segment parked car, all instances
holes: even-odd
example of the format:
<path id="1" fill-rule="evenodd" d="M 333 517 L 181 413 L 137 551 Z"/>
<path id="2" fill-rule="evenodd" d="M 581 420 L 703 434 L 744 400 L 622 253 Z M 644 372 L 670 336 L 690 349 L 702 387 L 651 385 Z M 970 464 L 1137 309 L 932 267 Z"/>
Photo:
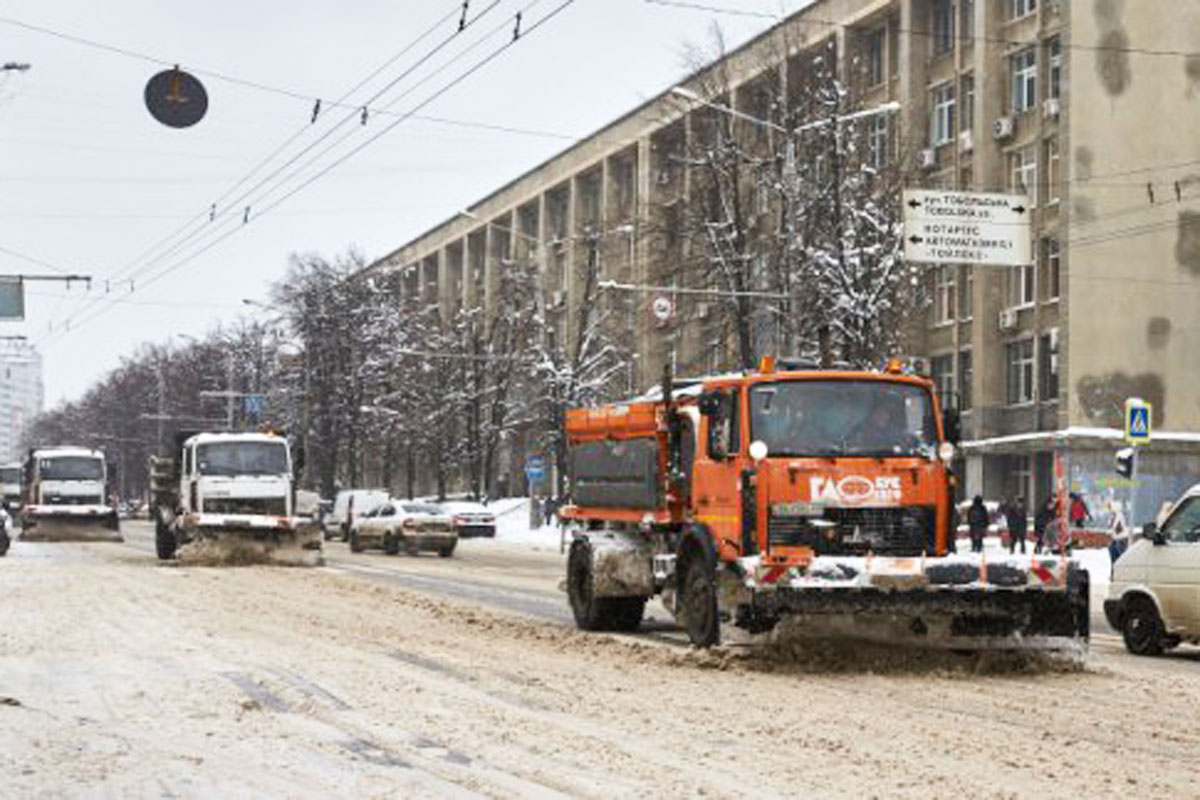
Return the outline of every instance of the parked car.
<path id="1" fill-rule="evenodd" d="M 449 514 L 440 507 L 432 503 L 392 499 L 358 518 L 349 533 L 349 547 L 354 553 L 369 548 L 379 548 L 391 556 L 403 550 L 410 555 L 416 555 L 422 551 L 436 551 L 440 557 L 450 557 L 456 548 L 458 537 L 453 520 Z"/>
<path id="2" fill-rule="evenodd" d="M 481 504 L 467 501 L 452 501 L 441 504 L 443 509 L 451 515 L 459 538 L 482 537 L 494 538 L 496 534 L 496 518 L 494 514 Z"/>
<path id="3" fill-rule="evenodd" d="M 1200 643 L 1200 483 L 1186 492 L 1174 506 L 1160 527 L 1151 521 L 1143 527 L 1142 533 L 1113 564 L 1108 597 L 1103 605 L 1110 626 L 1122 633 L 1126 648 L 1132 653 L 1140 655 L 1156 655 L 1183 642 Z"/>
<path id="4" fill-rule="evenodd" d="M 351 523 L 351 511 L 356 519 L 389 501 L 388 493 L 384 490 L 366 489 L 341 490 L 336 495 L 332 509 L 323 520 L 322 529 L 327 539 L 337 538 L 348 539 Z"/>

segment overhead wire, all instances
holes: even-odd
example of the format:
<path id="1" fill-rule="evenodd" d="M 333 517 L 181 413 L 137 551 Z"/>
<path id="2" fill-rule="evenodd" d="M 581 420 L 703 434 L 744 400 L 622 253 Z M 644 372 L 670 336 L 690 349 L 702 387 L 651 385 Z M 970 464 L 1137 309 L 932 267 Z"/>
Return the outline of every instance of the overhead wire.
<path id="1" fill-rule="evenodd" d="M 300 127 L 267 155 L 261 159 L 236 182 L 204 210 L 198 212 L 166 236 L 156 242 L 110 276 L 119 279 L 135 277 L 160 259 L 169 257 L 199 234 L 209 230 L 209 225 L 217 220 L 216 207 L 249 181 L 282 152 L 311 130 L 311 122 Z M 338 102 L 344 101 L 448 23 L 458 16 L 460 4 L 454 1 L 451 9 L 407 43 L 395 54 L 341 95 Z M 465 22 L 464 29 L 496 6 L 500 0 L 494 1 L 472 19 Z M 86 313 L 93 305 L 82 305 L 71 311 L 73 315 Z M 455 34 L 443 42 L 443 47 L 462 31 L 456 30 Z M 248 196 L 244 193 L 234 203 Z M 411 68 L 404 73 L 411 74 Z M 102 49 L 112 49 L 106 45 Z M 262 185 L 261 181 L 254 188 Z"/>
<path id="2" fill-rule="evenodd" d="M 252 215 L 256 219 L 268 213 L 386 134 L 496 58 L 520 40 L 525 38 L 575 2 L 575 0 L 566 0 L 535 23 L 525 28 L 502 45 L 403 114 L 383 129 L 324 167 L 265 208 Z M 139 288 L 152 284 L 197 258 L 243 228 L 243 223 L 218 233 L 198 249 L 183 257 L 141 282 Z M 75 326 L 75 330 L 98 317 L 112 306 L 102 306 L 94 311 L 89 308 L 82 309 L 77 315 L 82 317 Z M 525 13 L 541 0 L 533 0 L 518 13 Z M 243 222 L 250 221 L 249 212 Z M 479 41 L 483 41 L 493 34 L 489 34 Z M 287 177 L 295 178 L 298 172 Z"/>

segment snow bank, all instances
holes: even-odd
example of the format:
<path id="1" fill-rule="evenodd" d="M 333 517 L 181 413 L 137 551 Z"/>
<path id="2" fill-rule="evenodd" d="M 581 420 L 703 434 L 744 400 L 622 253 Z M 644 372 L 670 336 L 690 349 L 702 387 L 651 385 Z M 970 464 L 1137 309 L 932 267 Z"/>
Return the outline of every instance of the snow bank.
<path id="1" fill-rule="evenodd" d="M 556 523 L 535 528 L 530 526 L 530 498 L 501 498 L 488 503 L 487 509 L 496 515 L 496 539 L 500 541 L 529 545 L 539 549 L 543 547 L 551 547 L 557 551 L 560 543 L 560 530 Z"/>

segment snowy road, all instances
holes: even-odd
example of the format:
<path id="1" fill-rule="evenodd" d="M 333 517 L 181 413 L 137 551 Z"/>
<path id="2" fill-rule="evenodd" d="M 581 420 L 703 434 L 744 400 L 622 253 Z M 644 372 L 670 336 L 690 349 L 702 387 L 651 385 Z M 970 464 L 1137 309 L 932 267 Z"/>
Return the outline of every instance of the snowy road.
<path id="1" fill-rule="evenodd" d="M 1190 722 L 1200 707 L 1200 656 L 1195 649 L 1153 660 L 1131 658 L 1101 636 L 1083 671 L 997 669 L 979 675 L 976 662 L 898 660 L 890 654 L 819 652 L 788 664 L 758 653 L 691 651 L 665 623 L 641 637 L 583 635 L 571 630 L 559 583 L 560 555 L 492 541 L 465 541 L 454 560 L 349 554 L 341 543 L 328 544 L 328 565 L 316 570 L 257 567 L 232 569 L 160 567 L 151 553 L 148 525 L 128 524 L 125 545 L 17 543 L 0 566 L 0 765 L 7 795 L 553 796 L 732 795 L 889 796 L 1194 796 L 1200 793 L 1200 734 Z"/>

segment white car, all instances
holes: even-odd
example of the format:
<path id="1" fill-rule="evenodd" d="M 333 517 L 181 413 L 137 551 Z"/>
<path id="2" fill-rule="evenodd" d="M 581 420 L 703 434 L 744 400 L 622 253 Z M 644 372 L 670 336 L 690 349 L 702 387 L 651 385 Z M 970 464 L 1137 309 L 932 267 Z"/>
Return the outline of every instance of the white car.
<path id="1" fill-rule="evenodd" d="M 1122 633 L 1126 647 L 1131 653 L 1152 656 L 1183 642 L 1200 643 L 1200 484 L 1185 493 L 1159 527 L 1152 523 L 1147 523 L 1138 539 L 1115 561 L 1108 596 L 1104 604 L 1105 614 L 1111 626 Z"/>
<path id="2" fill-rule="evenodd" d="M 423 551 L 436 551 L 440 557 L 450 557 L 456 548 L 458 536 L 452 517 L 438 506 L 433 503 L 392 499 L 358 518 L 348 534 L 350 551 L 359 552 L 367 548 L 378 548 L 392 556 L 402 549 L 411 556 Z"/>
<path id="3" fill-rule="evenodd" d="M 440 504 L 451 515 L 460 538 L 481 537 L 495 538 L 496 533 L 496 516 L 485 507 L 478 503 L 463 501 L 454 501 Z"/>

